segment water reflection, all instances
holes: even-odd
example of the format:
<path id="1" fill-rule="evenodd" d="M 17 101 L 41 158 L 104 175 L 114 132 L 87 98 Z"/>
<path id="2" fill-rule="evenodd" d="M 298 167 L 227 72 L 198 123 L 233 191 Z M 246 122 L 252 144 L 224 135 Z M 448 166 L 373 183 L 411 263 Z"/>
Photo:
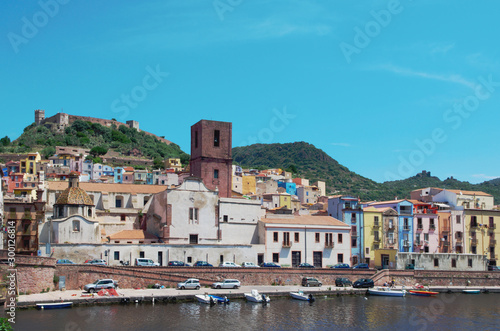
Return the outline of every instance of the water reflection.
<path id="1" fill-rule="evenodd" d="M 283 298 L 272 298 L 270 303 L 265 306 L 240 300 L 234 301 L 227 305 L 217 305 L 213 306 L 197 303 L 163 304 L 164 303 L 149 304 L 84 307 L 62 310 L 51 310 L 43 311 L 31 310 L 17 311 L 16 330 L 153 330 L 290 330 L 321 330 L 337 328 L 344 330 L 388 330 L 399 329 L 422 330 L 451 329 L 498 329 L 497 324 L 500 319 L 499 294 L 482 294 L 477 296 L 457 295 L 444 295 L 434 298 L 412 297 L 399 298 L 381 297 L 345 296 L 328 298 L 318 297 L 314 303 Z"/>

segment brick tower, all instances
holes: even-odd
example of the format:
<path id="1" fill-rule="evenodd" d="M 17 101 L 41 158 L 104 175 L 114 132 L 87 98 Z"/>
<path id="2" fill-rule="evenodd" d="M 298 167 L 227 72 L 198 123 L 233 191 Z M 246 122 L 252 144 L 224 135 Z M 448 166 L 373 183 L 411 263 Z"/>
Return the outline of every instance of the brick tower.
<path id="1" fill-rule="evenodd" d="M 231 183 L 232 179 L 232 123 L 206 120 L 202 120 L 191 127 L 191 150 L 190 171 L 193 176 L 200 177 L 208 188 L 212 190 L 218 189 L 220 197 L 232 197 L 232 187 Z"/>

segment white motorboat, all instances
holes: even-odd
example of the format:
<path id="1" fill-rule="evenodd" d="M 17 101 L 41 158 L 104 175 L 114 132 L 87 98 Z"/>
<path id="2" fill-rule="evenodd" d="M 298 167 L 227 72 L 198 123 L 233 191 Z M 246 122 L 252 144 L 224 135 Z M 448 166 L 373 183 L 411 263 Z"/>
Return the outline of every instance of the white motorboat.
<path id="1" fill-rule="evenodd" d="M 385 296 L 404 297 L 406 294 L 406 290 L 402 289 L 403 290 L 398 290 L 388 287 L 379 287 L 375 289 L 373 288 L 369 288 L 368 290 L 368 294 L 373 295 Z"/>
<path id="2" fill-rule="evenodd" d="M 302 291 L 300 290 L 297 292 L 290 292 L 290 295 L 295 299 L 305 301 L 309 301 L 311 302 L 315 300 L 312 294 L 306 294 Z"/>
<path id="3" fill-rule="evenodd" d="M 247 301 L 251 302 L 262 303 L 266 303 L 270 302 L 270 298 L 264 294 L 260 294 L 257 289 L 252 289 L 251 293 L 246 293 L 244 294 Z"/>
<path id="4" fill-rule="evenodd" d="M 222 303 L 226 304 L 229 303 L 229 299 L 227 297 L 223 297 L 212 295 L 206 293 L 204 294 L 195 295 L 196 299 L 201 303 L 208 304 Z"/>

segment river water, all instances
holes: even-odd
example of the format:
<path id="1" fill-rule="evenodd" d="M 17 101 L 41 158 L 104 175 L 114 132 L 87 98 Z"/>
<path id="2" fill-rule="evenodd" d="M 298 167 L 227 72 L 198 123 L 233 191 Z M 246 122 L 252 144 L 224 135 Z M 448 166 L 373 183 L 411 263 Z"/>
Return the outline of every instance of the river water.
<path id="1" fill-rule="evenodd" d="M 312 303 L 285 298 L 273 298 L 268 306 L 236 300 L 227 305 L 219 305 L 211 306 L 198 303 L 184 303 L 170 304 L 159 303 L 78 307 L 60 310 L 21 310 L 16 313 L 15 330 L 62 330 L 66 331 L 89 330 L 280 330 L 481 330 L 500 330 L 500 294 L 440 294 L 433 298 L 408 296 L 404 298 L 364 296 L 316 297 L 316 301 Z"/>

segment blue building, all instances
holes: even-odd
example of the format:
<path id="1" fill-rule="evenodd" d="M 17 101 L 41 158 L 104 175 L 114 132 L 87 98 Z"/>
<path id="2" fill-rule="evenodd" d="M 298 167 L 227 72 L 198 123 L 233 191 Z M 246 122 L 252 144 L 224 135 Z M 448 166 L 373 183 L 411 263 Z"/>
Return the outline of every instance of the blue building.
<path id="1" fill-rule="evenodd" d="M 114 170 L 114 182 L 117 183 L 123 183 L 123 177 L 124 171 L 123 167 L 115 167 Z"/>
<path id="2" fill-rule="evenodd" d="M 297 191 L 296 184 L 297 183 L 291 182 L 278 181 L 278 187 L 280 187 L 285 188 L 286 192 L 287 193 L 291 195 L 297 195 Z"/>
<path id="3" fill-rule="evenodd" d="M 388 207 L 392 208 L 397 211 L 398 215 L 398 225 L 397 223 L 398 231 L 398 252 L 414 252 L 414 239 L 413 217 L 414 207 L 412 202 L 403 198 L 402 200 L 396 200 L 379 202 L 370 204 L 369 206 L 380 207 Z"/>
<path id="4" fill-rule="evenodd" d="M 337 195 L 328 199 L 328 214 L 333 217 L 351 226 L 351 266 L 364 262 L 364 253 L 363 222 L 363 211 L 361 206 L 357 197 Z"/>

